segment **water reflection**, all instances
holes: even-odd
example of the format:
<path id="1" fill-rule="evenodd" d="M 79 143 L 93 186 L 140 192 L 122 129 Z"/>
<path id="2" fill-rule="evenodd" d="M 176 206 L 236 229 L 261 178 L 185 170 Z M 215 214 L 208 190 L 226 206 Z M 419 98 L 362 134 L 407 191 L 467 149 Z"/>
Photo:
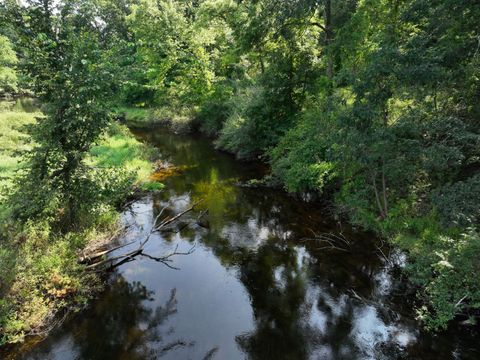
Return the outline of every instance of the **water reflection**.
<path id="1" fill-rule="evenodd" d="M 153 218 L 170 202 L 170 207 L 164 214 L 171 216 L 181 211 L 198 199 L 204 199 L 201 209 L 190 213 L 168 231 L 154 236 L 147 246 L 147 252 L 155 257 L 168 252 L 177 246 L 182 251 L 197 243 L 194 254 L 175 258 L 174 264 L 182 270 L 175 271 L 147 258 L 140 258 L 119 268 L 108 291 L 97 301 L 92 309 L 71 321 L 45 342 L 22 355 L 25 359 L 245 359 L 479 359 L 480 354 L 475 332 L 453 327 L 448 332 L 434 336 L 421 332 L 412 315 L 411 294 L 407 293 L 403 282 L 398 281 L 394 264 L 381 258 L 371 237 L 337 224 L 321 214 L 316 204 L 301 203 L 275 190 L 239 187 L 235 184 L 260 175 L 257 165 L 236 162 L 228 155 L 215 152 L 207 140 L 194 137 L 179 137 L 160 132 L 148 135 L 149 140 L 157 144 L 165 161 L 184 167 L 183 174 L 165 179 L 167 191 L 137 202 L 124 220 L 135 225 L 123 240 L 142 239 L 151 227 Z M 347 251 L 327 249 L 317 242 L 308 240 L 312 232 L 341 234 L 352 242 Z M 199 217 L 204 210 L 208 211 L 200 222 Z"/>
<path id="2" fill-rule="evenodd" d="M 202 201 L 200 208 L 208 210 L 208 219 L 204 227 L 219 229 L 223 225 L 225 216 L 228 216 L 231 210 L 235 209 L 235 203 L 238 195 L 237 192 L 238 188 L 234 186 L 234 179 L 230 179 L 229 181 L 220 181 L 217 168 L 211 168 L 207 178 L 203 181 L 199 181 L 195 182 L 193 189 L 195 196 L 194 201 Z"/>
<path id="3" fill-rule="evenodd" d="M 181 338 L 171 339 L 175 331 L 165 326 L 166 321 L 177 312 L 177 306 L 176 289 L 171 289 L 169 297 L 163 305 L 153 307 L 149 304 L 154 301 L 155 293 L 139 282 L 128 282 L 121 276 L 116 276 L 106 292 L 97 302 L 92 309 L 70 321 L 68 325 L 55 334 L 53 339 L 49 339 L 38 348 L 36 352 L 27 358 L 34 359 L 129 359 L 137 360 L 156 359 L 180 348 L 193 346 L 193 343 Z"/>

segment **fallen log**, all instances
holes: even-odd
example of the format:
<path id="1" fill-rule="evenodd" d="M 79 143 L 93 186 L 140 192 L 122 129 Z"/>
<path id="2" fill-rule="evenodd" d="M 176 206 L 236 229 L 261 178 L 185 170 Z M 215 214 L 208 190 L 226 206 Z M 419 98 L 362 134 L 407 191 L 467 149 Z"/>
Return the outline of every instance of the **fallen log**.
<path id="1" fill-rule="evenodd" d="M 88 265 L 85 267 L 90 270 L 95 269 L 109 263 L 111 264 L 110 268 L 117 267 L 119 264 L 132 259 L 136 256 L 143 255 L 156 261 L 161 262 L 170 267 L 175 268 L 168 264 L 169 258 L 175 255 L 186 255 L 191 254 L 194 250 L 195 246 L 186 252 L 177 252 L 178 245 L 173 253 L 168 254 L 161 257 L 154 257 L 144 253 L 144 247 L 150 239 L 153 233 L 159 231 L 180 218 L 187 213 L 193 210 L 201 201 L 201 200 L 191 205 L 191 206 L 173 217 L 163 220 L 159 225 L 155 225 L 160 217 L 166 209 L 168 205 L 163 208 L 155 218 L 152 227 L 144 240 L 140 242 L 139 247 L 124 254 L 105 259 Z M 121 245 L 114 248 L 98 252 L 97 253 L 85 256 L 81 259 L 79 261 L 83 260 L 83 263 L 88 263 L 89 260 L 94 260 L 100 257 L 131 244 L 136 241 Z M 117 264 L 113 264 L 119 260 L 120 260 Z"/>
<path id="2" fill-rule="evenodd" d="M 108 254 L 114 251 L 132 244 L 136 241 L 133 241 L 128 243 L 116 246 L 112 248 L 105 250 L 96 252 L 96 253 L 85 255 L 80 257 L 78 260 L 79 263 L 82 264 L 88 263 L 100 257 Z"/>

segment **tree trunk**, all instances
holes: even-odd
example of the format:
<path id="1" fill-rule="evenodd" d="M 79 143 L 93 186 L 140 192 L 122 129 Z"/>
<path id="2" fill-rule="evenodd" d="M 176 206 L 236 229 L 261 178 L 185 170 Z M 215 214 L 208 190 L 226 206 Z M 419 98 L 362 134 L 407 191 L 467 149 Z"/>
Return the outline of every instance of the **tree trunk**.
<path id="1" fill-rule="evenodd" d="M 387 192 L 386 188 L 385 169 L 385 160 L 382 156 L 382 188 L 384 207 L 384 213 L 385 217 L 388 216 L 388 209 Z"/>
<path id="2" fill-rule="evenodd" d="M 325 9 L 324 13 L 325 29 L 325 44 L 327 51 L 327 76 L 330 82 L 333 80 L 333 71 L 334 73 L 333 64 L 333 56 L 331 46 L 333 39 L 332 23 L 331 4 L 331 0 L 325 0 Z"/>
<path id="3" fill-rule="evenodd" d="M 380 196 L 377 187 L 375 177 L 377 175 L 373 174 L 372 177 L 372 183 L 375 195 L 376 202 L 379 210 L 380 216 L 383 220 L 386 216 L 385 215 L 385 213 L 380 200 Z"/>

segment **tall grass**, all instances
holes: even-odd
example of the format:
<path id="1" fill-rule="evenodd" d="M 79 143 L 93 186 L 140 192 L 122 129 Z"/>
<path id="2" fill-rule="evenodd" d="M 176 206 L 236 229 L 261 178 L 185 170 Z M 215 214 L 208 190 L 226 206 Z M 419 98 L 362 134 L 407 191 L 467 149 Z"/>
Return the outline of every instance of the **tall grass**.
<path id="1" fill-rule="evenodd" d="M 19 157 L 20 153 L 27 150 L 31 147 L 28 136 L 24 132 L 25 126 L 35 123 L 35 118 L 41 116 L 41 112 L 33 112 L 27 113 L 16 107 L 12 103 L 2 102 L 0 104 L 0 220 L 6 216 L 5 200 L 8 193 L 8 189 L 11 185 L 17 169 L 21 166 Z"/>
<path id="2" fill-rule="evenodd" d="M 99 144 L 92 148 L 90 152 L 91 154 L 90 160 L 92 164 L 99 167 L 116 168 L 120 168 L 128 172 L 135 173 L 136 179 L 134 185 L 143 190 L 159 190 L 164 187 L 160 182 L 152 181 L 150 177 L 154 169 L 153 162 L 157 156 L 156 151 L 154 148 L 135 139 L 126 127 L 115 123 L 110 128 L 108 132 Z"/>

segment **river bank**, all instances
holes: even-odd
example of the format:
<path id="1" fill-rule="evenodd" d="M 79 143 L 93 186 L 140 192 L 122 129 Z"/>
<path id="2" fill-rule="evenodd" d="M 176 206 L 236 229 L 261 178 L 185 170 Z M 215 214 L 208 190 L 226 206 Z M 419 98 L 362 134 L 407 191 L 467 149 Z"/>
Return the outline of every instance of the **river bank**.
<path id="1" fill-rule="evenodd" d="M 277 190 L 236 186 L 264 175 L 257 163 L 236 162 L 229 154 L 216 151 L 209 140 L 197 134 L 179 135 L 157 128 L 155 132 L 135 130 L 136 138 L 158 147 L 161 160 L 183 169 L 164 178 L 165 191 L 138 199 L 122 216 L 122 223 L 129 226 L 129 231 L 117 241 L 119 245 L 135 241 L 121 252 L 133 249 L 145 238 L 158 214 L 168 205 L 165 215 L 172 216 L 181 212 L 199 199 L 204 199 L 203 205 L 169 229 L 154 234 L 144 250 L 146 254 L 122 265 L 109 278 L 106 289 L 84 312 L 71 318 L 42 342 L 32 348 L 27 344 L 3 355 L 8 359 L 45 359 L 85 358 L 92 359 L 144 358 L 279 359 L 341 358 L 362 359 L 478 359 L 479 351 L 476 333 L 457 323 L 435 335 L 423 331 L 413 312 L 415 297 L 407 292 L 406 283 L 391 264 L 405 260 L 371 234 L 360 232 L 321 213 L 316 202 L 306 203 Z M 342 250 L 312 239 L 314 234 L 343 237 L 350 244 Z M 195 252 L 174 258 L 170 268 L 152 258 L 177 250 L 184 253 L 194 245 Z M 385 260 L 378 248 L 391 257 Z"/>
<path id="2" fill-rule="evenodd" d="M 2 170 L 0 207 L 1 233 L 0 258 L 0 344 L 22 342 L 25 337 L 33 335 L 46 335 L 71 312 L 78 312 L 85 308 L 90 300 L 103 289 L 104 281 L 100 275 L 86 270 L 84 265 L 78 263 L 79 254 L 86 248 L 98 247 L 114 240 L 120 231 L 118 210 L 125 199 L 140 191 L 158 190 L 164 188 L 161 183 L 149 178 L 154 169 L 153 161 L 156 155 L 154 149 L 137 141 L 124 126 L 113 124 L 98 145 L 93 147 L 87 160 L 87 166 L 109 169 L 113 178 L 106 177 L 104 181 L 116 181 L 117 194 L 104 194 L 110 198 L 102 209 L 92 209 L 91 216 L 83 219 L 82 224 L 75 224 L 74 230 L 64 234 L 58 234 L 45 219 L 20 225 L 16 223 L 11 215 L 12 210 L 9 206 L 9 194 L 15 186 L 15 178 L 23 166 L 18 153 L 28 151 L 33 145 L 24 129 L 43 116 L 37 105 L 32 99 L 19 98 L 14 101 L 2 102 L 0 114 L 0 165 Z"/>

